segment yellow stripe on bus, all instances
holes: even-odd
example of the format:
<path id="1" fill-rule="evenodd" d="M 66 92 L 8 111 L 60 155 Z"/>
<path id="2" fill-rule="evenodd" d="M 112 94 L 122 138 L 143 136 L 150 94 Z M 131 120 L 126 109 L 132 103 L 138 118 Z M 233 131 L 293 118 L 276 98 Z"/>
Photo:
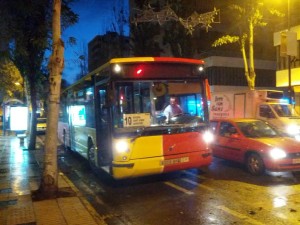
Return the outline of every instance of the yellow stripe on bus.
<path id="1" fill-rule="evenodd" d="M 129 158 L 133 159 L 148 158 L 152 157 L 163 156 L 163 140 L 162 136 L 143 136 L 135 139 L 134 143 L 132 144 L 131 157 Z"/>
<path id="2" fill-rule="evenodd" d="M 129 157 L 127 161 L 122 161 L 120 156 L 115 156 L 115 161 L 113 161 L 113 175 L 116 179 L 132 177 L 143 176 L 153 174 L 158 174 L 163 172 L 164 167 L 161 162 L 164 160 L 163 153 L 163 140 L 162 136 L 142 136 L 135 139 L 130 146 Z"/>
<path id="3" fill-rule="evenodd" d="M 152 57 L 133 57 L 129 58 L 115 58 L 110 60 L 111 65 L 113 63 L 118 63 L 133 62 L 143 62 L 154 61 L 156 60 Z"/>

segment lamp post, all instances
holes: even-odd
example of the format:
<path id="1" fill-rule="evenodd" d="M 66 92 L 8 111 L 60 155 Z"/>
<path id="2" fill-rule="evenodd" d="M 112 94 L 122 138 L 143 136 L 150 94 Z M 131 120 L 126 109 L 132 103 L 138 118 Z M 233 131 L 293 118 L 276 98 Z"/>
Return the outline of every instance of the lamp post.
<path id="1" fill-rule="evenodd" d="M 288 87 L 289 99 L 289 103 L 292 104 L 293 102 L 293 94 L 291 78 L 291 57 L 292 56 L 288 55 Z M 290 28 L 290 0 L 287 0 L 287 29 L 289 32 Z"/>

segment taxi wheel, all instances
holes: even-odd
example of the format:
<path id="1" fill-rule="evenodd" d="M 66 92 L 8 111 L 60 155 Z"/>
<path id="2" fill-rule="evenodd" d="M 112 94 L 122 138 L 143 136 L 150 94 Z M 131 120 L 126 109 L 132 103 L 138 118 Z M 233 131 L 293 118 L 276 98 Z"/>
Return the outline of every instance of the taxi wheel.
<path id="1" fill-rule="evenodd" d="M 262 175 L 260 174 L 264 173 L 265 169 L 264 163 L 262 159 L 258 154 L 252 153 L 247 157 L 246 162 L 247 170 L 253 175 Z"/>

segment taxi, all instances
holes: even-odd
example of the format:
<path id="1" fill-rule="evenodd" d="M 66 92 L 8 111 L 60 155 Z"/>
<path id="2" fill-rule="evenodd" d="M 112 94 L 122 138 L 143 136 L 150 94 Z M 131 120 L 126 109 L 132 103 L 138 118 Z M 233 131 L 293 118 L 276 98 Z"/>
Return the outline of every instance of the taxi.
<path id="1" fill-rule="evenodd" d="M 227 160 L 234 161 L 245 165 L 245 166 L 250 173 L 254 175 L 262 175 L 266 170 L 271 171 L 300 171 L 300 142 L 293 138 L 283 136 L 278 131 L 271 127 L 268 123 L 261 120 L 253 119 L 215 119 L 210 121 L 210 125 L 215 135 L 215 139 L 211 146 L 212 150 L 213 156 Z"/>
<path id="2" fill-rule="evenodd" d="M 40 134 L 45 134 L 47 127 L 47 118 L 37 118 L 37 133 Z"/>

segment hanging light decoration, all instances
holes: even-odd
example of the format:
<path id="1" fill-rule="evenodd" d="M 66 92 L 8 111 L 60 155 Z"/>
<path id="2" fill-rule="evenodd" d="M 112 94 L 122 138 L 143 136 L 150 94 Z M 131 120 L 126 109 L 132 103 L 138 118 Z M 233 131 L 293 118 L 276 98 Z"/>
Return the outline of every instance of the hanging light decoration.
<path id="1" fill-rule="evenodd" d="M 137 25 L 137 23 L 152 22 L 156 22 L 160 24 L 161 25 L 169 21 L 178 21 L 187 29 L 189 34 L 192 34 L 196 27 L 200 25 L 205 28 L 208 32 L 208 28 L 211 28 L 211 24 L 214 23 L 220 23 L 220 11 L 215 8 L 214 9 L 213 11 L 205 13 L 200 14 L 195 11 L 193 14 L 185 19 L 182 18 L 177 16 L 175 12 L 173 11 L 169 5 L 165 6 L 162 10 L 158 11 L 156 11 L 149 5 L 143 10 L 136 9 L 136 17 L 131 21 Z M 214 19 L 218 16 L 218 20 Z"/>

